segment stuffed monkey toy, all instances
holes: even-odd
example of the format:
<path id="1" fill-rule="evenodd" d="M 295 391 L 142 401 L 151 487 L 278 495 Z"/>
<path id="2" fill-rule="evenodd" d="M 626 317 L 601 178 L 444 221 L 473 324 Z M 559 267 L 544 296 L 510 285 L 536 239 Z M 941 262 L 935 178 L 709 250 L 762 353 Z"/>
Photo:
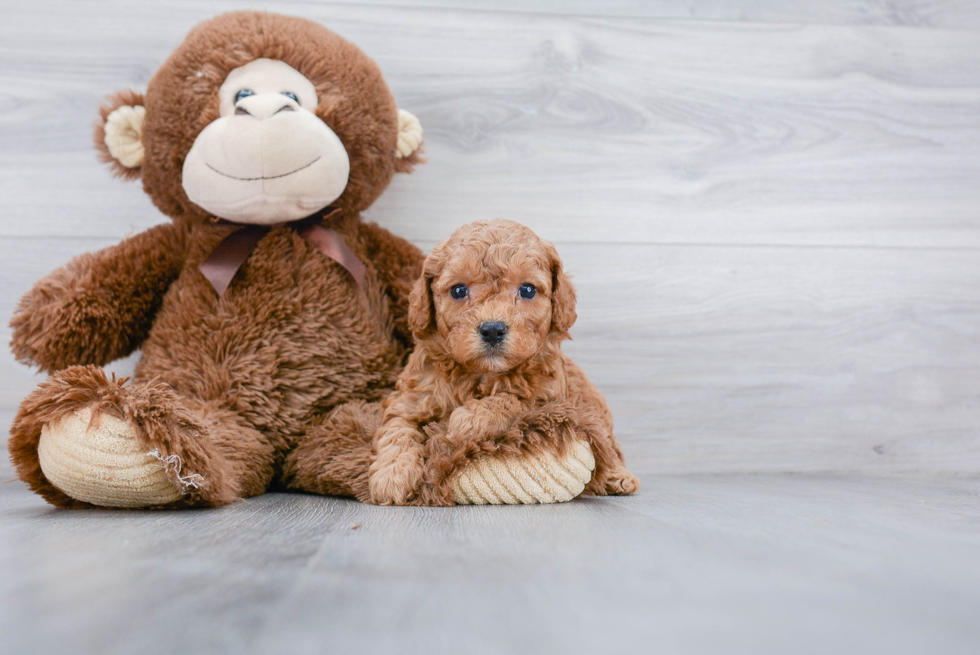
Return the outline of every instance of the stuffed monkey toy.
<path id="1" fill-rule="evenodd" d="M 422 130 L 416 117 L 398 108 L 375 63 L 358 48 L 320 25 L 301 19 L 263 13 L 239 12 L 223 15 L 197 26 L 150 80 L 146 93 L 117 92 L 102 109 L 95 145 L 118 176 L 142 180 L 144 190 L 170 221 L 98 252 L 79 256 L 35 285 L 21 301 L 11 322 L 14 356 L 52 375 L 22 402 L 11 428 L 9 449 L 19 477 L 50 503 L 65 508 L 219 506 L 278 487 L 317 493 L 364 496 L 372 452 L 359 446 L 366 439 L 358 410 L 389 395 L 414 342 L 407 320 L 408 295 L 421 269 L 423 254 L 410 243 L 358 218 L 386 188 L 395 172 L 409 172 L 420 160 Z M 351 449 L 318 450 L 318 430 L 338 410 L 350 421 Z M 132 381 L 108 376 L 101 367 L 140 348 L 143 353 Z"/>

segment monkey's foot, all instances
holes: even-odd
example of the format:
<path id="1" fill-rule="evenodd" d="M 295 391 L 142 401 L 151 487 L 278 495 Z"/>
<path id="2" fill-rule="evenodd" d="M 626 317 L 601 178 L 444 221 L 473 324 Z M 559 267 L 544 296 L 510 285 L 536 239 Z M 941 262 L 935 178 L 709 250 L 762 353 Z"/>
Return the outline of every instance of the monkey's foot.
<path id="1" fill-rule="evenodd" d="M 133 425 L 109 414 L 99 413 L 93 418 L 91 407 L 83 407 L 43 425 L 37 450 L 41 470 L 50 483 L 72 498 L 95 505 L 109 507 L 147 507 L 165 505 L 181 499 L 185 491 L 168 477 L 167 467 L 180 467 L 175 455 L 167 458 L 142 444 Z M 177 477 L 187 485 L 195 485 L 195 476 L 180 477 L 180 470 L 175 470 Z"/>
<path id="2" fill-rule="evenodd" d="M 526 457 L 502 457 L 486 456 L 477 459 L 454 475 L 452 479 L 453 494 L 456 504 L 525 504 L 565 502 L 581 494 L 590 479 L 595 468 L 595 461 L 589 444 L 582 440 L 576 440 L 562 457 L 548 452 Z"/>

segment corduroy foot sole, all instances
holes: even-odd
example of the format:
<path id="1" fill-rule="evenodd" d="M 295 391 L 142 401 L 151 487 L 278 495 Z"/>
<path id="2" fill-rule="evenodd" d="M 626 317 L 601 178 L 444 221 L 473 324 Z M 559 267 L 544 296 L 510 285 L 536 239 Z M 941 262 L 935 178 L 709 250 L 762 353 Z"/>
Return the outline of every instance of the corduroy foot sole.
<path id="1" fill-rule="evenodd" d="M 590 480 L 595 467 L 595 460 L 588 442 L 579 440 L 561 457 L 549 453 L 523 458 L 518 457 L 502 458 L 488 456 L 477 459 L 455 475 L 452 481 L 454 498 L 457 504 L 528 504 L 565 502 L 580 495 Z"/>
<path id="2" fill-rule="evenodd" d="M 55 487 L 73 498 L 99 506 L 133 508 L 165 505 L 180 500 L 184 494 L 169 478 L 165 469 L 166 461 L 153 451 L 149 452 L 139 439 L 133 426 L 118 418 L 101 412 L 93 421 L 91 408 L 85 407 L 42 426 L 38 450 L 39 464 L 44 475 Z"/>

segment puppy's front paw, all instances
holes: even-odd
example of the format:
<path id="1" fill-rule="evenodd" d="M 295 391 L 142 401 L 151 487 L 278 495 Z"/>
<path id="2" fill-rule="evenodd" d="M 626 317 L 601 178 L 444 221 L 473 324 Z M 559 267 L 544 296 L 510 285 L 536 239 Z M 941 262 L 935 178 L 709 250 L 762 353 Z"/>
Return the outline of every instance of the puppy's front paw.
<path id="1" fill-rule="evenodd" d="M 463 405 L 453 410 L 446 424 L 446 430 L 442 438 L 450 443 L 461 441 L 464 435 L 470 434 L 475 429 L 474 421 L 475 417 L 472 411 Z"/>
<path id="2" fill-rule="evenodd" d="M 422 472 L 422 463 L 416 453 L 401 453 L 397 456 L 383 459 L 379 458 L 371 467 L 369 481 L 369 489 L 372 503 L 380 505 L 404 505 L 409 503 L 414 497 L 421 482 Z"/>
<path id="3" fill-rule="evenodd" d="M 461 429 L 471 421 L 473 414 L 471 410 L 464 406 L 458 406 L 451 413 L 447 425 L 447 429 L 450 431 L 457 431 Z"/>

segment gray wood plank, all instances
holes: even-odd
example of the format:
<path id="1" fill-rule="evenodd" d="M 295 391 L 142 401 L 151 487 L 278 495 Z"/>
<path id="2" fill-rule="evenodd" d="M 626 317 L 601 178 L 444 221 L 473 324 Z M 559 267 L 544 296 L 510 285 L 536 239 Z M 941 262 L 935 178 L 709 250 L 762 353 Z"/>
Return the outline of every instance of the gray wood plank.
<path id="1" fill-rule="evenodd" d="M 635 470 L 654 473 L 745 471 L 980 472 L 980 405 L 975 401 L 980 384 L 980 263 L 973 251 L 867 249 L 558 244 L 579 291 L 578 320 L 566 348 L 605 393 L 616 416 L 617 433 Z M 0 315 L 9 316 L 18 297 L 39 277 L 75 253 L 109 243 L 101 240 L 20 239 L 13 243 L 0 241 L 0 260 L 12 262 L 13 276 L 0 292 Z M 13 409 L 39 379 L 5 352 L 0 357 L 0 408 Z M 131 373 L 135 357 L 112 366 L 120 374 Z M 0 330 L 0 339 L 9 340 L 9 330 Z"/>
<path id="2" fill-rule="evenodd" d="M 890 0 L 886 2 L 875 0 L 692 0 L 604 0 L 600 3 L 593 0 L 358 0 L 359 4 L 496 11 L 592 16 L 622 17 L 652 19 L 676 19 L 751 22 L 852 24 L 865 25 L 896 25 L 916 27 L 938 27 L 952 29 L 980 29 L 980 5 L 970 0 Z M 277 6 L 274 2 L 265 4 L 271 8 Z"/>
<path id="3" fill-rule="evenodd" d="M 219 510 L 192 512 L 54 511 L 18 483 L 0 487 L 0 651 L 12 655 L 38 653 L 387 652 L 550 653 L 639 652 L 704 653 L 973 653 L 980 634 L 974 611 L 980 601 L 980 480 L 771 476 L 645 477 L 640 497 L 580 500 L 560 506 L 444 509 L 378 508 L 329 498 L 272 494 Z"/>
<path id="4" fill-rule="evenodd" d="M 952 525 L 975 514 L 976 482 L 966 483 L 947 503 L 954 537 L 940 538 L 922 523 L 936 524 L 935 494 L 945 483 L 856 482 L 844 479 L 804 480 L 765 477 L 741 479 L 652 479 L 640 498 L 584 501 L 539 512 L 527 507 L 480 514 L 379 513 L 318 552 L 302 581 L 266 626 L 260 646 L 269 649 L 282 634 L 291 634 L 305 652 L 354 649 L 449 652 L 462 641 L 475 653 L 596 652 L 855 652 L 969 652 L 980 632 L 969 608 L 977 601 L 976 528 Z M 923 556 L 940 552 L 952 559 L 923 568 Z M 317 622 L 320 603 L 341 608 L 337 614 Z M 371 533 L 379 530 L 397 543 L 397 553 Z M 445 538 L 443 548 L 431 548 L 430 532 Z M 897 494 L 883 507 L 873 507 L 890 492 Z"/>
<path id="5" fill-rule="evenodd" d="M 563 246 L 561 251 L 581 293 L 580 320 L 565 350 L 574 356 L 608 397 L 616 417 L 617 432 L 638 469 L 658 472 L 775 470 L 980 471 L 980 406 L 976 403 L 980 380 L 980 306 L 977 302 L 980 268 L 972 253 L 828 249 L 637 247 Z"/>
<path id="6" fill-rule="evenodd" d="M 566 17 L 552 15 L 282 3 L 276 7 L 321 21 L 358 43 L 380 62 L 401 104 L 418 114 L 426 128 L 429 163 L 413 175 L 400 177 L 369 216 L 415 240 L 439 240 L 459 224 L 479 217 L 506 216 L 543 230 L 559 226 L 566 241 L 979 247 L 980 157 L 980 48 L 973 33 L 888 27 L 753 24 Z M 192 25 L 227 4 L 171 2 L 134 4 L 121 13 L 113 5 L 29 3 L 10 8 L 0 29 L 0 80 L 12 100 L 0 109 L 0 194 L 4 199 L 1 235 L 115 236 L 160 220 L 136 187 L 122 188 L 92 165 L 89 129 L 100 96 L 121 87 L 141 86 Z"/>

